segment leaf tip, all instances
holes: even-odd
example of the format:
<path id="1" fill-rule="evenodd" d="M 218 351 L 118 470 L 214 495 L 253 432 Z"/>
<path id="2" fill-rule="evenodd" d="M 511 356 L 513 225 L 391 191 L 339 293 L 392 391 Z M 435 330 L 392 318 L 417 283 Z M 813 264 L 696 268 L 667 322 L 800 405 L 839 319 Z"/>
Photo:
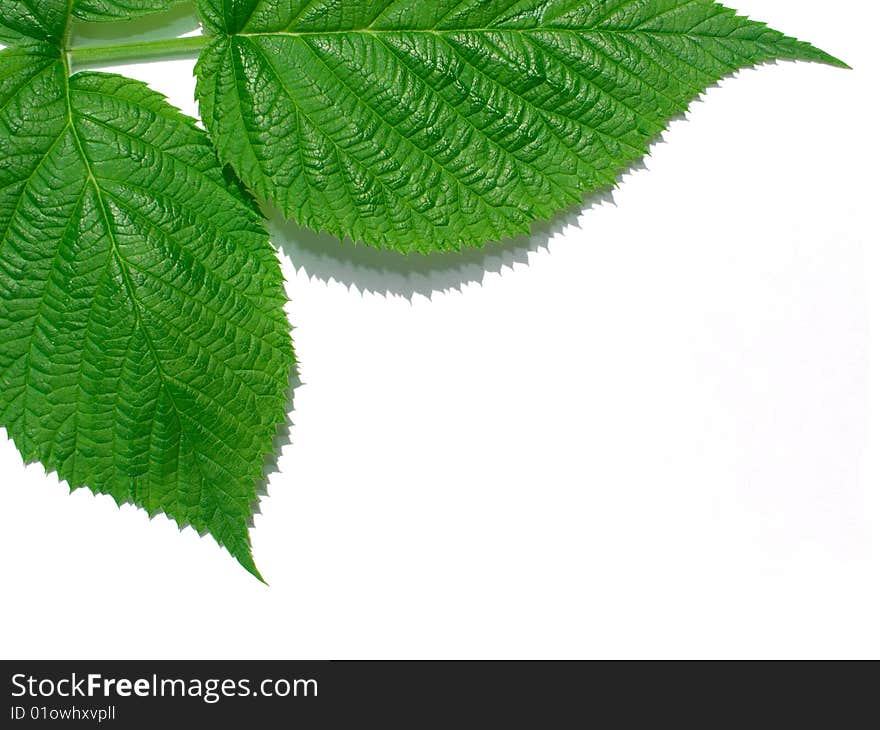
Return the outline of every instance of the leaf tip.
<path id="1" fill-rule="evenodd" d="M 260 572 L 256 565 L 251 551 L 249 546 L 242 551 L 231 552 L 233 556 L 243 568 L 261 583 L 267 587 L 269 585 Z"/>
<path id="2" fill-rule="evenodd" d="M 851 66 L 844 61 L 817 48 L 811 47 L 815 54 L 815 55 L 808 59 L 814 61 L 845 70 L 853 70 Z"/>

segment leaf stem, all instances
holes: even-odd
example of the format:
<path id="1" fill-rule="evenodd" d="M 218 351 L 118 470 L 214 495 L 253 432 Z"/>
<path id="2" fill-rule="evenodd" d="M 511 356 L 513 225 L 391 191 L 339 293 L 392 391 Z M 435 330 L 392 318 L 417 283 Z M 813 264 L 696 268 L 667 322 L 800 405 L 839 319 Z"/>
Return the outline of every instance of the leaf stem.
<path id="1" fill-rule="evenodd" d="M 197 55 L 210 40 L 210 36 L 193 36 L 181 38 L 112 45 L 89 46 L 69 49 L 68 52 L 71 64 L 79 66 L 94 64 L 155 60 Z"/>

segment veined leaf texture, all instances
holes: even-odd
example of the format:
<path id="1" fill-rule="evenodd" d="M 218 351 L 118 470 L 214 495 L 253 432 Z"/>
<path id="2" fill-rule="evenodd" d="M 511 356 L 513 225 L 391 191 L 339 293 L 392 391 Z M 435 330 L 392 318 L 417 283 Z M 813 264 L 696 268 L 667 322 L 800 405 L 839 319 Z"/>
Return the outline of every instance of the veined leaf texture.
<path id="1" fill-rule="evenodd" d="M 85 486 L 210 533 L 255 575 L 247 532 L 265 455 L 272 452 L 276 426 L 285 418 L 289 372 L 293 362 L 280 269 L 255 206 L 238 184 L 222 171 L 204 132 L 144 85 L 115 75 L 80 73 L 71 76 L 58 46 L 35 38 L 57 38 L 63 30 L 49 13 L 34 17 L 33 40 L 0 52 L 0 137 L 3 152 L 0 191 L 0 419 L 26 460 L 41 462 L 74 487 Z"/>
<path id="2" fill-rule="evenodd" d="M 75 488 L 87 487 L 211 534 L 257 577 L 247 532 L 266 455 L 287 407 L 286 389 L 293 362 L 281 272 L 251 194 L 272 203 L 303 226 L 406 253 L 461 249 L 516 235 L 614 181 L 704 89 L 735 70 L 780 58 L 846 65 L 826 53 L 708 0 L 197 0 L 206 32 L 197 66 L 197 96 L 206 132 L 141 83 L 105 73 L 71 73 L 67 47 L 71 20 L 114 21 L 167 10 L 174 0 L 0 0 L 0 83 L 0 419 L 27 461 L 40 461 Z"/>
<path id="3" fill-rule="evenodd" d="M 647 153 L 650 142 L 706 87 L 739 68 L 781 58 L 840 63 L 826 54 L 706 0 L 401 0 L 345 1 L 199 0 L 208 30 L 217 36 L 196 67 L 202 116 L 223 160 L 230 163 L 250 188 L 305 226 L 406 252 L 462 248 L 527 232 L 531 224 L 583 199 L 585 193 L 614 183 L 620 172 Z"/>

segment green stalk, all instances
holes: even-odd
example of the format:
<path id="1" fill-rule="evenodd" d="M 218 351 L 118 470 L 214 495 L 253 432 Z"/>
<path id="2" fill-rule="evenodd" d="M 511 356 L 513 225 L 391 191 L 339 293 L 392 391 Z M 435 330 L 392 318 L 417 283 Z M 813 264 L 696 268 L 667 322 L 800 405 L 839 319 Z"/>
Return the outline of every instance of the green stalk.
<path id="1" fill-rule="evenodd" d="M 68 51 L 71 63 L 77 66 L 123 62 L 155 60 L 197 55 L 211 39 L 207 36 L 195 36 L 182 38 L 111 45 L 90 46 L 70 49 Z"/>

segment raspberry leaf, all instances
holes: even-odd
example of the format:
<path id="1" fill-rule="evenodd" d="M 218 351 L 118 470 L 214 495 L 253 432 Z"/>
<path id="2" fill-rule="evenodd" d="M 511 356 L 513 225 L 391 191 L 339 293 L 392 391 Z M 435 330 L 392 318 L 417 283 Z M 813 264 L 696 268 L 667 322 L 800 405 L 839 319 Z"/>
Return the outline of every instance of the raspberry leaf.
<path id="1" fill-rule="evenodd" d="M 622 170 L 645 155 L 652 140 L 708 86 L 735 70 L 775 59 L 797 59 L 843 65 L 829 55 L 706 0 L 298 0 L 198 0 L 207 27 L 216 37 L 197 63 L 198 95 L 204 122 L 223 160 L 230 163 L 249 187 L 303 225 L 367 243 L 408 252 L 456 249 L 527 232 L 534 221 L 548 218 L 597 189 L 613 184 Z"/>
<path id="2" fill-rule="evenodd" d="M 25 39 L 44 41 L 59 47 L 64 43 L 69 17 L 93 22 L 123 20 L 168 10 L 181 0 L 0 0 L 0 41 L 15 43 Z"/>
<path id="3" fill-rule="evenodd" d="M 167 11 L 173 6 L 179 4 L 183 0 L 75 0 L 72 13 L 79 19 L 88 21 L 99 22 L 115 20 L 124 20 Z"/>
<path id="4" fill-rule="evenodd" d="M 58 47 L 34 41 L 0 52 L 0 145 L 5 153 L 0 178 L 0 420 L 27 461 L 40 461 L 75 488 L 83 487 L 144 508 L 151 515 L 163 512 L 179 523 L 213 535 L 248 571 L 259 576 L 251 555 L 248 532 L 265 455 L 272 452 L 276 427 L 284 420 L 289 371 L 293 363 L 280 269 L 252 199 L 222 170 L 204 132 L 142 83 L 109 74 L 81 73 L 71 76 Z M 40 18 L 52 29 L 50 14 Z"/>

